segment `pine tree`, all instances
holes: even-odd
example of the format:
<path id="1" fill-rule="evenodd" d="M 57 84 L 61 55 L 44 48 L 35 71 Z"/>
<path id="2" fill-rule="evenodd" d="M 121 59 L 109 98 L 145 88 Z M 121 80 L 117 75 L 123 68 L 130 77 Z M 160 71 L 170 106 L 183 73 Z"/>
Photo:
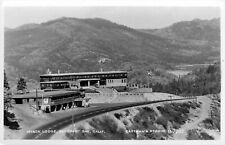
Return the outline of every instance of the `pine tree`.
<path id="1" fill-rule="evenodd" d="M 5 71 L 4 69 L 4 126 L 8 126 L 11 129 L 19 129 L 20 126 L 19 125 L 17 121 L 13 121 L 15 120 L 15 114 L 8 111 L 9 108 L 12 107 L 11 100 L 11 96 L 12 94 L 10 92 L 10 88 L 7 78 Z"/>
<path id="2" fill-rule="evenodd" d="M 10 90 L 9 84 L 7 78 L 5 71 L 4 69 L 4 110 L 8 110 L 9 107 L 11 107 L 11 97 L 10 96 L 11 94 L 9 90 Z"/>
<path id="3" fill-rule="evenodd" d="M 4 69 L 4 89 L 10 90 L 8 89 L 10 89 L 9 85 L 5 71 Z"/>
<path id="4" fill-rule="evenodd" d="M 25 92 L 27 88 L 26 82 L 24 78 L 22 77 L 21 77 L 18 82 L 17 85 L 17 91 L 20 91 Z"/>

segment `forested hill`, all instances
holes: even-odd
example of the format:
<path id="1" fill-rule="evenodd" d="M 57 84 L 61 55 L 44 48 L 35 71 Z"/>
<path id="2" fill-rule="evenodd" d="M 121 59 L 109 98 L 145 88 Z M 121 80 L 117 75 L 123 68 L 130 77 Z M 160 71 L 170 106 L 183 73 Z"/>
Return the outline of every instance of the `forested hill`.
<path id="1" fill-rule="evenodd" d="M 38 79 L 39 75 L 46 72 L 48 68 L 53 72 L 57 72 L 59 69 L 63 72 L 98 71 L 100 67 L 98 63 L 99 60 L 104 59 L 105 61 L 103 68 L 105 70 L 125 70 L 136 67 L 145 68 L 153 64 L 167 65 L 168 64 L 191 63 L 203 63 L 212 61 L 219 58 L 219 46 L 206 43 L 194 43 L 190 45 L 184 45 L 184 42 L 176 40 L 174 42 L 167 38 L 154 34 L 145 33 L 110 21 L 98 18 L 94 19 L 81 19 L 64 17 L 39 24 L 27 24 L 14 29 L 6 29 L 5 34 L 5 66 L 6 72 L 10 79 L 15 78 L 19 76 L 23 76 L 34 79 Z M 217 31 L 212 31 L 213 35 L 217 36 Z"/>
<path id="2" fill-rule="evenodd" d="M 158 36 L 172 39 L 187 40 L 193 40 L 212 41 L 210 42 L 216 41 L 220 41 L 220 20 L 219 18 L 216 18 L 208 20 L 195 19 L 191 21 L 183 21 L 175 23 L 170 26 L 160 29 L 144 29 L 141 31 L 146 32 L 147 32 L 151 34 L 154 34 Z"/>
<path id="3" fill-rule="evenodd" d="M 177 79 L 172 80 L 172 81 L 165 85 L 159 83 L 155 84 L 152 86 L 154 91 L 158 91 L 170 93 L 180 95 L 200 95 L 213 94 L 217 94 L 221 92 L 221 74 L 220 63 L 216 63 L 212 65 L 207 66 L 209 67 L 197 69 L 191 73 L 183 77 L 180 77 Z"/>

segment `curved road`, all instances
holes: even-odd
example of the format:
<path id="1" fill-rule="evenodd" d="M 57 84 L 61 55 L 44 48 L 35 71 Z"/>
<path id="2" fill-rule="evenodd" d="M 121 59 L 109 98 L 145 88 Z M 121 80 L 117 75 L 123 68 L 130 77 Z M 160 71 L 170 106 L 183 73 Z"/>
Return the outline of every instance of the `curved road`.
<path id="1" fill-rule="evenodd" d="M 88 118 L 104 113 L 116 110 L 132 107 L 142 105 L 144 105 L 156 103 L 171 101 L 173 100 L 174 101 L 183 100 L 192 99 L 194 98 L 184 98 L 182 99 L 175 99 L 169 100 L 171 99 L 166 100 L 150 101 L 146 102 L 130 103 L 132 102 L 126 103 L 107 104 L 97 107 L 95 107 L 90 110 L 88 110 L 84 112 L 78 113 L 75 115 L 65 117 L 54 121 L 44 125 L 40 127 L 33 130 L 32 129 L 32 133 L 27 133 L 27 135 L 23 138 L 26 139 L 40 139 L 44 140 L 48 139 L 53 135 L 59 130 L 62 129 L 71 124 Z"/>

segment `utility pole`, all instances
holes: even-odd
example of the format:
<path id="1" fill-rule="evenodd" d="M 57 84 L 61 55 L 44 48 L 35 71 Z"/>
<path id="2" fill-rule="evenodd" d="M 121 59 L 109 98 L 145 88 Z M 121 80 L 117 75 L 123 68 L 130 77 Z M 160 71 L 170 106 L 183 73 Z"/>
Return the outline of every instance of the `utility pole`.
<path id="1" fill-rule="evenodd" d="M 75 131 L 75 125 L 74 120 L 74 116 L 72 114 L 72 124 Z"/>
<path id="2" fill-rule="evenodd" d="M 147 75 L 149 77 L 149 81 L 148 81 L 148 88 L 150 88 L 150 82 L 152 82 L 152 72 L 151 71 L 147 71 Z M 150 81 L 150 82 L 149 81 Z"/>
<path id="3" fill-rule="evenodd" d="M 37 87 L 36 90 L 36 111 L 38 111 L 38 96 Z"/>

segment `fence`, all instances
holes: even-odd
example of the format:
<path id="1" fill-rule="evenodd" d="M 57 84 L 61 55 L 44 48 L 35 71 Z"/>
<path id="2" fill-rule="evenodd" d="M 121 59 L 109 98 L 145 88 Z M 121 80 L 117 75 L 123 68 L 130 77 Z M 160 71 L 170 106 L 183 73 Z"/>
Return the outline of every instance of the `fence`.
<path id="1" fill-rule="evenodd" d="M 133 93 L 123 92 L 120 92 L 116 93 L 85 93 L 85 97 L 88 97 L 86 98 L 91 97 L 115 97 L 116 95 L 116 97 L 131 96 L 136 97 L 134 96 L 138 97 L 142 97 L 145 95 L 142 93 Z"/>

